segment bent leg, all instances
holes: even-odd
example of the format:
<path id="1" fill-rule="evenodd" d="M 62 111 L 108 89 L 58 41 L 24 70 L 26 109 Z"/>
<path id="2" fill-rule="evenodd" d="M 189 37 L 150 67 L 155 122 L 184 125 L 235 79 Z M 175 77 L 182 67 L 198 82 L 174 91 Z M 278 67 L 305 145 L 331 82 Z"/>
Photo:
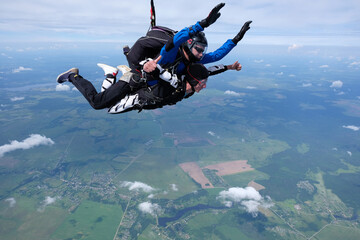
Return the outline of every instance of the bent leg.
<path id="1" fill-rule="evenodd" d="M 129 84 L 123 81 L 119 81 L 111 86 L 105 91 L 98 93 L 97 91 L 91 82 L 85 79 L 78 75 L 71 75 L 70 80 L 73 84 L 82 94 L 87 100 L 91 106 L 95 109 L 101 109 L 110 107 L 119 101 L 127 95 L 131 91 Z"/>

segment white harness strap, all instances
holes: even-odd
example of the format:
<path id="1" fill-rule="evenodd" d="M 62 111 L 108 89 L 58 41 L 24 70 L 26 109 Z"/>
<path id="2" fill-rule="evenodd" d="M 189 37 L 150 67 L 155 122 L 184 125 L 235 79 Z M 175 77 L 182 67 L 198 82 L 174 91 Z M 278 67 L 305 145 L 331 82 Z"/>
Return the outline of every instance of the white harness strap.
<path id="1" fill-rule="evenodd" d="M 160 72 L 159 77 L 164 81 L 169 82 L 172 87 L 177 88 L 178 86 L 178 79 L 176 74 L 172 73 L 171 73 L 167 70 L 162 68 L 159 64 L 157 64 L 157 68 L 158 68 Z M 140 64 L 141 65 L 143 66 L 144 65 L 148 62 L 152 60 L 153 59 L 149 58 L 148 59 L 141 61 Z"/>
<path id="2" fill-rule="evenodd" d="M 160 75 L 158 76 L 163 80 L 167 82 L 169 82 L 172 87 L 176 88 L 178 87 L 178 83 L 179 81 L 176 74 L 173 74 L 168 71 L 164 69 L 158 64 L 157 63 L 157 67 L 160 71 Z"/>
<path id="3" fill-rule="evenodd" d="M 139 98 L 138 94 L 133 94 L 131 95 L 127 95 L 117 103 L 108 109 L 108 113 L 114 114 L 123 112 L 136 106 L 139 105 Z"/>

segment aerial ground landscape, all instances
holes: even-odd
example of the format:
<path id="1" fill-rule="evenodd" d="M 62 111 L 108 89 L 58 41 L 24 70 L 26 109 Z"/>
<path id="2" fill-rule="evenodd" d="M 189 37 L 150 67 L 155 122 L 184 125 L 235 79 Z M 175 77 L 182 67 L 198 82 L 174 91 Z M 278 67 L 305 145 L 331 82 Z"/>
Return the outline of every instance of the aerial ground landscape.
<path id="1" fill-rule="evenodd" d="M 69 44 L 51 45 L 39 48 L 19 48 L 9 45 L 1 48 L 0 91 L 0 237 L 7 240 L 20 239 L 54 240 L 87 239 L 329 239 L 359 239 L 360 182 L 360 116 L 359 49 L 340 47 L 303 47 L 296 49 L 286 46 L 264 46 L 250 45 L 234 50 L 223 62 L 227 64 L 239 59 L 244 68 L 241 72 L 229 71 L 210 78 L 206 89 L 174 106 L 168 106 L 157 110 L 111 115 L 104 110 L 93 110 L 77 90 L 70 83 L 59 87 L 55 81 L 59 73 L 71 67 L 79 67 L 81 75 L 90 80 L 100 88 L 104 73 L 95 64 L 101 62 L 113 65 L 126 63 L 119 47 L 105 44 L 101 50 L 92 45 L 80 46 Z"/>

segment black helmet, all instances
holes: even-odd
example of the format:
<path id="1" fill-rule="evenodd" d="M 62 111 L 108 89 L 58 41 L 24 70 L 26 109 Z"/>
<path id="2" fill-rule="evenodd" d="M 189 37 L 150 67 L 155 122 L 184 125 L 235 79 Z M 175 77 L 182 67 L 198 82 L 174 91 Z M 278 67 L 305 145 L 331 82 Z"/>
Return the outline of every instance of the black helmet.
<path id="1" fill-rule="evenodd" d="M 200 59 L 194 56 L 193 52 L 192 54 L 192 49 L 195 48 L 198 52 L 202 52 L 204 54 L 201 56 L 204 56 L 206 52 L 208 45 L 207 40 L 204 33 L 202 32 L 197 32 L 195 35 L 184 43 L 183 44 L 183 48 L 186 53 L 189 57 L 189 60 L 192 62 L 200 61 L 202 57 Z"/>
<path id="2" fill-rule="evenodd" d="M 201 83 L 202 80 L 207 80 L 209 74 L 207 69 L 203 64 L 197 63 L 192 63 L 187 66 L 184 79 L 193 87 L 194 87 L 198 84 Z"/>

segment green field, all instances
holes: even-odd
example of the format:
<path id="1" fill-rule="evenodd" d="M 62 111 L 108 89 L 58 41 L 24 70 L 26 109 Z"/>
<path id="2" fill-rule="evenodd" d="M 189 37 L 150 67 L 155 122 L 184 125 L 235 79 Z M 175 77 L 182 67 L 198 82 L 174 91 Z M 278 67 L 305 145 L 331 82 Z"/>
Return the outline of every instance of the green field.
<path id="1" fill-rule="evenodd" d="M 339 223 L 335 223 L 330 225 L 323 229 L 320 233 L 316 235 L 313 239 L 319 240 L 324 239 L 335 240 L 339 239 L 350 240 L 357 239 L 360 235 L 360 229 L 355 226 L 351 225 L 347 226 L 349 224 L 344 224 L 340 222 Z"/>
<path id="2" fill-rule="evenodd" d="M 51 236 L 50 239 L 95 239 L 112 239 L 114 236 L 123 214 L 123 212 L 120 206 L 104 204 L 88 201 L 84 201 L 77 208 L 75 212 L 69 215 Z"/>
<path id="3" fill-rule="evenodd" d="M 2 239 L 13 240 L 17 239 L 21 240 L 34 239 L 49 239 L 52 234 L 61 224 L 67 216 L 67 211 L 58 206 L 58 203 L 54 206 L 51 205 L 44 208 L 34 199 L 20 197 L 16 197 L 16 206 L 9 208 L 7 203 L 2 202 L 1 206 L 0 229 Z"/>

